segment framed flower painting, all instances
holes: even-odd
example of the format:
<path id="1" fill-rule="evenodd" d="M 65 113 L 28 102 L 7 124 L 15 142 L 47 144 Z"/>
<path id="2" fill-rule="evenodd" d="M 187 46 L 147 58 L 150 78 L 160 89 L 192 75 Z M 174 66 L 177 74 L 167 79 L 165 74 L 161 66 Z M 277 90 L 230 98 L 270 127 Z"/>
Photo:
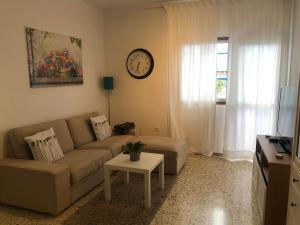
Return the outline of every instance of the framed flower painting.
<path id="1" fill-rule="evenodd" d="M 74 37 L 57 34 L 32 28 L 25 28 L 26 34 L 28 57 L 30 76 L 30 83 L 31 87 L 57 86 L 64 85 L 72 85 L 83 84 L 82 55 L 81 51 L 82 47 L 82 40 L 78 38 Z"/>

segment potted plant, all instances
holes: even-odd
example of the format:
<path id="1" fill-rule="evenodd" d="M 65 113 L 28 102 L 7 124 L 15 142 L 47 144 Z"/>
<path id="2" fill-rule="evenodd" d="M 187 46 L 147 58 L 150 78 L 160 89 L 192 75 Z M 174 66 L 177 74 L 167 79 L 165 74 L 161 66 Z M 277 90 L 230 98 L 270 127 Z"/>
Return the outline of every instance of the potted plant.
<path id="1" fill-rule="evenodd" d="M 140 159 L 141 152 L 143 148 L 146 145 L 140 141 L 136 142 L 130 142 L 126 144 L 125 152 L 123 153 L 128 153 L 130 156 L 130 160 L 133 161 L 139 161 Z"/>

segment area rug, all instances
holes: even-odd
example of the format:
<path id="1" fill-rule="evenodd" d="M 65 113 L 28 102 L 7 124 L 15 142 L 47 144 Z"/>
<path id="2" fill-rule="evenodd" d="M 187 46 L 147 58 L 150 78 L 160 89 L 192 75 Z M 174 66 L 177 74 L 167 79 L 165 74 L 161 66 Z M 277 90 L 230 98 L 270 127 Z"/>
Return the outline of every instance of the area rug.
<path id="1" fill-rule="evenodd" d="M 123 176 L 119 176 L 112 184 L 112 200 L 108 203 L 104 201 L 104 194 L 101 193 L 84 206 L 79 209 L 76 214 L 64 222 L 65 225 L 75 225 L 73 224 L 82 225 L 92 224 L 111 225 L 141 225 L 150 224 L 157 211 L 159 210 L 169 193 L 176 179 L 176 176 L 169 175 L 165 175 L 165 189 L 160 189 L 158 181 L 158 174 L 153 173 L 151 177 L 151 209 L 145 209 L 144 204 L 144 182 L 142 174 L 130 174 L 130 180 L 129 184 L 124 183 L 124 179 Z"/>

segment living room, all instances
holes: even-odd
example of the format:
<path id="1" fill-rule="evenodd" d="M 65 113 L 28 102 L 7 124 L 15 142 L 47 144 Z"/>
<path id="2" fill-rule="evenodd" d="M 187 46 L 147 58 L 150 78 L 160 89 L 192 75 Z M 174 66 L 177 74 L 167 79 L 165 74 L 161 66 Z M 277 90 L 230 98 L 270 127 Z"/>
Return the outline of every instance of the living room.
<path id="1" fill-rule="evenodd" d="M 298 179 L 300 168 L 300 154 L 298 149 L 299 125 L 297 98 L 299 78 L 300 42 L 300 4 L 298 0 L 76 0 L 54 0 L 50 2 L 37 0 L 0 0 L 1 50 L 0 54 L 1 104 L 0 133 L 0 224 L 224 224 L 268 224 L 272 225 L 281 224 L 295 225 L 299 223 L 300 189 Z M 53 137 L 57 137 L 59 153 L 51 160 L 41 160 L 28 140 L 44 131 L 51 132 Z M 47 64 L 54 55 L 69 62 L 63 65 L 69 69 L 59 72 L 69 74 L 69 80 L 63 80 L 62 75 L 35 75 L 51 69 L 35 56 L 40 55 Z M 62 48 L 46 58 L 45 52 L 62 44 L 56 40 L 70 41 L 71 51 Z M 136 162 L 129 149 L 138 142 L 140 160 Z M 96 127 L 98 120 L 109 128 L 109 135 Z M 284 112 L 285 97 L 290 104 Z M 70 155 L 74 153 L 81 153 L 76 160 Z M 126 129 L 124 133 L 116 131 L 121 127 Z M 87 160 L 91 164 L 87 167 L 82 168 Z M 119 159 L 127 159 L 126 163 L 120 163 Z M 122 154 L 123 149 L 130 154 Z"/>

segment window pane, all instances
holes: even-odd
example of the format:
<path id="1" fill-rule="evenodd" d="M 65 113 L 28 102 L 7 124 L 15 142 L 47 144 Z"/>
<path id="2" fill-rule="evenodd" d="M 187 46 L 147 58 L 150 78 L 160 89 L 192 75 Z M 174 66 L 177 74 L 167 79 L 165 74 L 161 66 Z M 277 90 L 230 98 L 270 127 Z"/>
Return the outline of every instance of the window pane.
<path id="1" fill-rule="evenodd" d="M 223 42 L 217 44 L 217 53 L 228 53 L 228 43 L 224 42 L 226 43 L 221 43 Z"/>
<path id="2" fill-rule="evenodd" d="M 226 91 L 227 83 L 227 78 L 217 78 L 216 83 L 216 98 L 219 99 L 226 99 L 226 95 L 227 89 Z"/>
<path id="3" fill-rule="evenodd" d="M 217 102 L 226 102 L 227 88 L 228 67 L 228 61 L 229 45 L 228 41 L 229 39 L 222 38 L 218 38 L 217 49 L 217 56 L 216 75 L 216 96 Z"/>
<path id="4" fill-rule="evenodd" d="M 217 54 L 217 71 L 227 71 L 228 69 L 228 54 Z"/>

